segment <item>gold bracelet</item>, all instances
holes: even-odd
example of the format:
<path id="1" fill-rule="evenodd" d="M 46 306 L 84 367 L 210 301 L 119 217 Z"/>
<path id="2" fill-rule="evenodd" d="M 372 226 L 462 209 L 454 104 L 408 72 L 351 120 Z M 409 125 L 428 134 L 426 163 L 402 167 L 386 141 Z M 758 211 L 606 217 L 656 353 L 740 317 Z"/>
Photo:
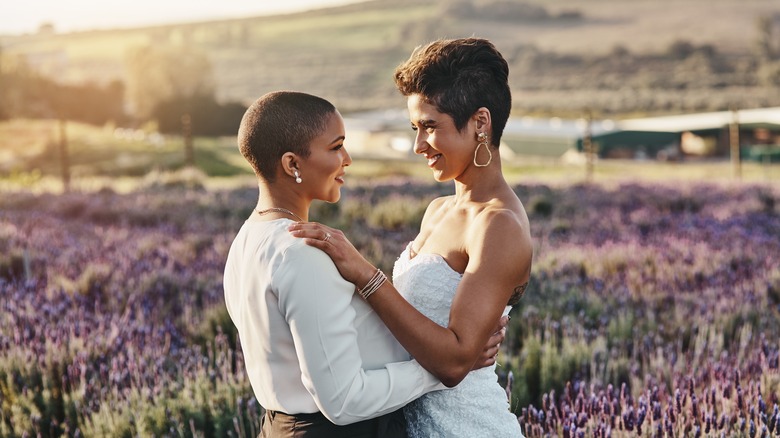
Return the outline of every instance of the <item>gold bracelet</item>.
<path id="1" fill-rule="evenodd" d="M 375 292 L 387 281 L 387 276 L 380 270 L 382 269 L 378 269 L 366 285 L 361 289 L 357 292 L 366 300 Z"/>

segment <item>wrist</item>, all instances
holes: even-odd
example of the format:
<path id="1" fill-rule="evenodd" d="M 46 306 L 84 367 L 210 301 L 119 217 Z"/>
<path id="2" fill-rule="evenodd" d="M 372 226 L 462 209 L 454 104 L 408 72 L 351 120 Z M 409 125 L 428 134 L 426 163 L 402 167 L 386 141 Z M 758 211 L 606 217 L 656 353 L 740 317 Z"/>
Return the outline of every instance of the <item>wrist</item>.
<path id="1" fill-rule="evenodd" d="M 356 277 L 356 281 L 354 281 L 354 285 L 356 286 L 356 290 L 360 290 L 366 287 L 370 281 L 374 276 L 377 272 L 378 268 L 371 265 L 367 264 L 366 268 L 361 270 L 360 274 Z"/>
<path id="2" fill-rule="evenodd" d="M 380 269 L 376 269 L 371 277 L 366 284 L 362 288 L 358 289 L 356 287 L 356 291 L 365 301 L 382 286 L 387 280 L 387 278 L 384 273 Z"/>

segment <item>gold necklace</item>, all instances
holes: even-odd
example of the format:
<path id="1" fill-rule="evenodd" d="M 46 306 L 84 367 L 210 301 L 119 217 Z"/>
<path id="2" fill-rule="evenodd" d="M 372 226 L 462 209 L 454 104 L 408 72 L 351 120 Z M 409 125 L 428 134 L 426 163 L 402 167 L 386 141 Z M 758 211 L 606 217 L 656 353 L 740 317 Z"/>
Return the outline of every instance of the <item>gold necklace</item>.
<path id="1" fill-rule="evenodd" d="M 278 207 L 271 207 L 271 208 L 260 210 L 255 209 L 258 215 L 263 215 L 274 212 L 283 213 L 287 214 L 296 218 L 301 222 L 306 222 L 302 218 L 293 212 L 287 209 Z"/>

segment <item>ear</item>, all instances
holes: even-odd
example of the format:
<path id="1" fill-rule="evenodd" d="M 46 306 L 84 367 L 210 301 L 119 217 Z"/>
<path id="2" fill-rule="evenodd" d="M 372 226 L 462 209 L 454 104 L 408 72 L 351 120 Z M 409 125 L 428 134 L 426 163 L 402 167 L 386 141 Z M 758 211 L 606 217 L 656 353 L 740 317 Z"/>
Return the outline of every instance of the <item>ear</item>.
<path id="1" fill-rule="evenodd" d="M 480 107 L 472 116 L 472 120 L 475 120 L 476 132 L 485 132 L 489 135 L 491 134 L 492 124 L 491 115 L 489 110 L 485 107 Z"/>
<path id="2" fill-rule="evenodd" d="M 289 152 L 285 152 L 281 158 L 282 169 L 285 174 L 290 177 L 295 178 L 295 172 L 297 169 L 300 173 L 299 164 L 299 159 L 295 153 Z"/>

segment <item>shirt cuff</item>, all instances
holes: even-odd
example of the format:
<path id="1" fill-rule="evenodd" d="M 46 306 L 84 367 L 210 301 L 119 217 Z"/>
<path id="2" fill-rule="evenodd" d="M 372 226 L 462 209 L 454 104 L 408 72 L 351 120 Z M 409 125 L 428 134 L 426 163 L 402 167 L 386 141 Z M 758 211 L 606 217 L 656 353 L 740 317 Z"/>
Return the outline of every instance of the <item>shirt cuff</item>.
<path id="1" fill-rule="evenodd" d="M 417 360 L 413 359 L 410 362 L 418 371 L 420 378 L 420 383 L 422 390 L 422 394 L 434 391 L 448 389 L 452 389 L 445 385 L 434 375 L 421 366 Z"/>

